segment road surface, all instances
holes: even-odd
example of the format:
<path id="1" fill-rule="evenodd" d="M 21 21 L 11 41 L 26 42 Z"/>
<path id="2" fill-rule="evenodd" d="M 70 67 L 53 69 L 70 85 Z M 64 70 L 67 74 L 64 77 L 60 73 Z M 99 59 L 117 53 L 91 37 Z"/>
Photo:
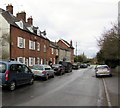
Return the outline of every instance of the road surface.
<path id="1" fill-rule="evenodd" d="M 70 73 L 67 73 L 61 76 L 55 76 L 55 78 L 52 78 L 46 81 L 38 80 L 40 79 L 35 80 L 35 81 L 33 85 L 26 85 L 18 87 L 18 88 L 14 91 L 3 90 L 2 95 L 2 105 L 5 106 L 108 106 L 108 101 L 106 95 L 105 87 L 104 86 L 103 80 L 104 78 L 107 89 L 108 95 L 109 95 L 110 103 L 113 106 L 118 106 L 118 86 L 117 78 L 116 74 L 111 77 L 97 78 L 95 77 L 94 66 L 90 66 L 90 67 L 82 69 L 74 70 Z M 112 98 L 113 96 L 113 100 Z"/>

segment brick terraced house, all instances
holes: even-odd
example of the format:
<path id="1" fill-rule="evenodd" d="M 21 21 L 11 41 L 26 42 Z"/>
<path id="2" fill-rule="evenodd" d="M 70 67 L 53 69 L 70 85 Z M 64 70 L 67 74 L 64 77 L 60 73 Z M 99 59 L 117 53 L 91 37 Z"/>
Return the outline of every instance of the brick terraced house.
<path id="1" fill-rule="evenodd" d="M 50 41 L 46 36 L 46 31 L 40 31 L 38 27 L 33 26 L 33 18 L 31 17 L 28 18 L 26 22 L 26 13 L 24 12 L 17 13 L 15 17 L 13 14 L 13 7 L 12 5 L 8 5 L 7 7 L 6 5 L 6 10 L 4 10 L 0 8 L 0 50 L 1 54 L 0 55 L 0 59 L 9 60 L 13 59 L 26 64 L 29 66 L 31 66 L 35 64 L 48 64 L 49 61 L 52 61 L 53 64 L 58 63 L 60 59 L 60 56 L 58 56 L 63 54 L 60 52 L 60 48 L 61 49 L 65 51 L 68 51 L 70 56 L 66 56 L 61 59 L 68 57 L 67 59 L 72 62 L 73 62 L 73 58 L 72 57 L 74 48 L 68 43 L 70 46 L 65 47 L 61 44 L 60 43 L 61 40 L 60 40 L 56 43 Z"/>

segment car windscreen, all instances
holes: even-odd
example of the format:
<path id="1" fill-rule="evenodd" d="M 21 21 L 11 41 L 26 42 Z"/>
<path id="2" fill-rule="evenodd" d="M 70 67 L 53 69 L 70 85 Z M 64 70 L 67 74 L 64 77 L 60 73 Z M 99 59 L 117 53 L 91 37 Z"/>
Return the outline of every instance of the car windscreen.
<path id="1" fill-rule="evenodd" d="M 107 66 L 101 66 L 96 68 L 100 69 L 105 69 L 109 67 Z"/>
<path id="2" fill-rule="evenodd" d="M 51 68 L 45 68 L 45 70 L 51 70 Z"/>
<path id="3" fill-rule="evenodd" d="M 53 68 L 57 68 L 61 65 L 52 65 Z"/>
<path id="4" fill-rule="evenodd" d="M 63 62 L 62 64 L 63 66 L 67 66 L 67 63 Z"/>
<path id="5" fill-rule="evenodd" d="M 5 73 L 6 69 L 6 64 L 2 63 L 0 63 L 0 73 Z"/>
<path id="6" fill-rule="evenodd" d="M 78 64 L 73 64 L 75 66 Z"/>
<path id="7" fill-rule="evenodd" d="M 44 66 L 44 69 L 47 70 L 51 70 L 51 67 L 49 66 Z"/>
<path id="8" fill-rule="evenodd" d="M 43 66 L 35 65 L 31 68 L 33 69 L 38 70 L 43 70 Z"/>

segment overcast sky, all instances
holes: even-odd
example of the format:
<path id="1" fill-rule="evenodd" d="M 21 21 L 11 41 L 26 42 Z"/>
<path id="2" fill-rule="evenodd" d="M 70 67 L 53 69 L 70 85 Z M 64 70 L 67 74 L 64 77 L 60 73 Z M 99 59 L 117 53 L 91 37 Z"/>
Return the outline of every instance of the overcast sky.
<path id="1" fill-rule="evenodd" d="M 32 15 L 33 19 L 34 26 L 38 26 L 40 30 L 46 30 L 48 38 L 53 41 L 57 41 L 61 38 L 69 42 L 70 42 L 71 39 L 73 41 L 73 45 L 75 48 L 75 55 L 76 53 L 76 42 L 77 44 L 77 55 L 84 53 L 88 58 L 94 57 L 99 50 L 96 39 L 100 39 L 99 38 L 105 29 L 110 29 L 111 27 L 111 22 L 113 23 L 117 22 L 118 12 L 118 1 L 120 0 L 0 0 L 0 8 L 6 9 L 6 5 L 11 3 L 14 7 L 14 14 L 15 16 L 17 12 L 25 11 L 27 15 L 27 18 Z"/>

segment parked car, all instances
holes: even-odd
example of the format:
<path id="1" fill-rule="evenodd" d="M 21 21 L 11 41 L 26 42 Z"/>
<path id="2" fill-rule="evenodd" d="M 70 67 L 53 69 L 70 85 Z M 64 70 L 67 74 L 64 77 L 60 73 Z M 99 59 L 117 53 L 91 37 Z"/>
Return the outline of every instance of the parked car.
<path id="1" fill-rule="evenodd" d="M 73 63 L 72 65 L 72 69 L 79 69 L 79 65 L 77 63 Z"/>
<path id="2" fill-rule="evenodd" d="M 53 77 L 54 79 L 54 70 L 48 65 L 39 65 L 37 64 L 33 66 L 31 70 L 34 72 L 34 76 L 36 77 L 40 77 L 46 80 L 50 77 Z"/>
<path id="3" fill-rule="evenodd" d="M 109 65 L 99 65 L 95 67 L 95 73 L 96 77 L 101 76 L 112 76 L 111 69 L 107 66 Z"/>
<path id="4" fill-rule="evenodd" d="M 52 67 L 53 68 L 56 75 L 61 75 L 65 73 L 65 67 L 63 65 L 59 64 L 53 64 Z"/>
<path id="5" fill-rule="evenodd" d="M 90 66 L 90 63 L 87 63 L 88 66 Z"/>
<path id="6" fill-rule="evenodd" d="M 63 65 L 65 68 L 65 72 L 72 72 L 72 63 L 63 61 L 60 61 L 59 64 Z"/>
<path id="7" fill-rule="evenodd" d="M 81 64 L 80 63 L 80 68 L 87 68 L 89 66 L 85 63 Z"/>
<path id="8" fill-rule="evenodd" d="M 11 62 L 7 61 L 0 61 L 0 85 L 3 87 L 8 87 L 9 89 L 9 90 L 13 91 L 11 90 L 15 90 L 16 86 L 25 84 L 30 83 L 28 84 L 33 84 L 34 80 L 34 75 L 32 71 L 24 64 L 18 62 L 12 61 Z"/>

